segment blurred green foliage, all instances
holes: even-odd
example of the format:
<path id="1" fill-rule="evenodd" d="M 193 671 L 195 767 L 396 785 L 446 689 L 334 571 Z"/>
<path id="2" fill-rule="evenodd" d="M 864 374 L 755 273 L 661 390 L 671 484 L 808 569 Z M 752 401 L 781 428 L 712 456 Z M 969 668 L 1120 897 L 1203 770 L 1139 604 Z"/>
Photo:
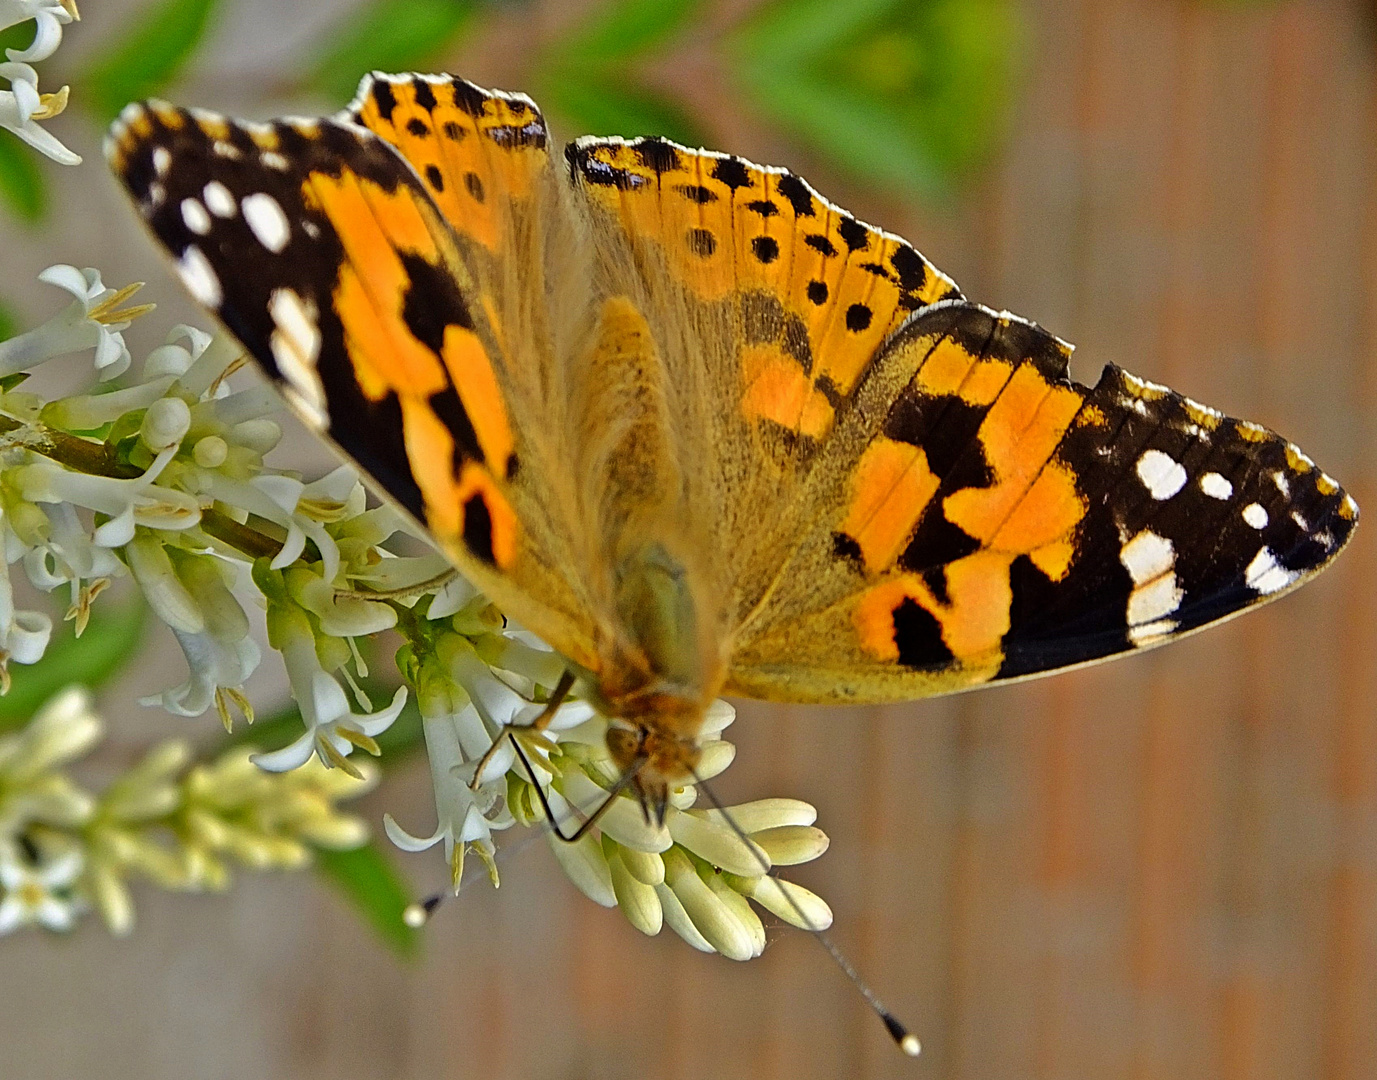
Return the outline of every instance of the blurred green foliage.
<path id="1" fill-rule="evenodd" d="M 705 10 L 704 0 L 613 0 L 599 8 L 555 46 L 546 49 L 535 66 L 537 80 L 533 89 L 541 106 L 571 126 L 571 135 L 663 135 L 689 145 L 699 145 L 703 140 L 700 127 L 683 107 L 636 76 L 635 63 L 648 53 L 667 44 Z"/>
<path id="2" fill-rule="evenodd" d="M 74 96 L 101 119 L 112 120 L 127 103 L 158 93 L 181 71 L 204 36 L 220 0 L 159 0 L 141 11 L 114 43 L 99 50 L 97 60 L 83 72 L 78 86 L 74 87 Z"/>
<path id="3" fill-rule="evenodd" d="M 1023 34 L 1014 0 L 785 0 L 771 5 L 736 34 L 729 47 L 736 76 L 761 108 L 804 142 L 858 176 L 910 193 L 947 195 L 989 159 L 1003 136 L 1017 79 Z"/>
<path id="4" fill-rule="evenodd" d="M 16 137 L 0 132 L 0 200 L 12 214 L 26 224 L 35 225 L 42 222 L 48 210 L 48 193 L 41 163 L 44 159 Z"/>
<path id="5" fill-rule="evenodd" d="M 19 325 L 18 318 L 9 306 L 0 300 L 0 341 L 4 341 L 19 332 Z"/>
<path id="6" fill-rule="evenodd" d="M 141 597 L 136 594 L 117 602 L 113 600 L 94 606 L 84 633 L 80 638 L 76 637 L 72 622 L 64 622 L 55 627 L 50 645 L 40 661 L 32 666 L 11 665 L 9 669 L 12 682 L 9 693 L 0 698 L 0 732 L 23 726 L 47 700 L 68 685 L 82 685 L 94 691 L 119 673 L 136 655 L 145 629 L 146 607 Z"/>
<path id="7" fill-rule="evenodd" d="M 332 38 L 320 44 L 307 81 L 308 86 L 341 105 L 352 98 L 363 75 L 374 70 L 393 72 L 427 69 L 429 63 L 451 48 L 471 25 L 479 6 L 475 0 L 375 0 L 360 12 L 351 12 L 338 27 Z"/>
<path id="8" fill-rule="evenodd" d="M 48 207 L 48 191 L 41 163 L 46 160 L 9 132 L 0 132 L 0 201 L 9 212 L 27 225 L 41 224 Z M 32 43 L 34 36 L 33 22 L 25 22 L 0 30 L 0 58 L 9 49 L 23 50 Z"/>
<path id="9" fill-rule="evenodd" d="M 420 944 L 419 932 L 405 925 L 401 915 L 414 898 L 397 868 L 393 850 L 376 841 L 353 851 L 316 850 L 316 865 L 319 872 L 376 932 L 382 942 L 405 959 L 414 955 Z M 235 745 L 250 744 L 265 749 L 276 749 L 298 738 L 303 731 L 301 715 L 294 703 L 252 725 L 240 724 L 224 741 L 219 750 Z M 409 699 L 396 721 L 376 738 L 383 752 L 377 763 L 387 772 L 403 764 L 423 748 L 422 723 L 413 699 Z M 389 698 L 396 687 L 368 681 L 365 688 L 375 702 Z"/>
<path id="10" fill-rule="evenodd" d="M 390 854 L 374 842 L 346 852 L 320 849 L 315 852 L 316 866 L 321 875 L 335 887 L 392 951 L 403 958 L 413 957 L 419 951 L 420 932 L 404 923 L 403 914 L 413 898 L 406 883 L 398 872 Z"/>

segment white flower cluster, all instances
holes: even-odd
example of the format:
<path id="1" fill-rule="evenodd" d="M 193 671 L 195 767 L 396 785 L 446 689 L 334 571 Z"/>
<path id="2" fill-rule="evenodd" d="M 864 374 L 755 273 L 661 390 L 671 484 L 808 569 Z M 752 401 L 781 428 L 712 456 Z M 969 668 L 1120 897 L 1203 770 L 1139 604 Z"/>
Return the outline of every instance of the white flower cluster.
<path id="1" fill-rule="evenodd" d="M 300 867 L 309 861 L 312 847 L 347 849 L 364 843 L 368 832 L 361 820 L 340 813 L 334 803 L 365 792 L 374 778 L 360 780 L 316 764 L 283 777 L 266 774 L 251 764 L 248 749 L 229 750 L 213 763 L 187 768 L 191 751 L 181 739 L 164 743 L 97 795 L 75 784 L 61 768 L 87 753 L 100 739 L 103 726 L 84 691 L 70 688 L 53 699 L 20 732 L 0 738 L 0 935 L 31 924 L 57 931 L 70 929 L 80 913 L 94 906 L 113 933 L 126 934 L 134 924 L 128 880 L 138 875 L 168 889 L 199 891 L 228 887 L 230 859 L 255 869 Z"/>
<path id="2" fill-rule="evenodd" d="M 533 778 L 507 738 L 489 755 L 495 739 L 541 714 L 566 667 L 557 653 L 503 616 L 430 549 L 420 550 L 402 518 L 386 506 L 370 506 L 356 474 L 343 466 L 311 484 L 264 461 L 282 433 L 270 416 L 281 404 L 261 380 L 236 390 L 229 382 L 241 359 L 234 342 L 183 325 L 145 359 L 135 379 L 122 333 L 147 307 L 126 306 L 136 287 L 107 290 L 96 271 L 57 265 L 40 275 L 74 299 L 44 325 L 0 345 L 0 680 L 11 663 L 32 663 L 41 656 L 52 628 L 45 614 L 14 609 L 8 568 L 18 565 L 38 590 L 68 590 L 68 616 L 82 630 L 93 600 L 113 578 L 128 574 L 181 645 L 190 671 L 186 682 L 146 701 L 183 716 L 200 716 L 214 706 L 227 729 L 236 710 L 254 719 L 242 685 L 261 659 L 236 587 L 266 608 L 268 643 L 282 657 L 305 730 L 290 745 L 253 757 L 261 771 L 288 774 L 312 763 L 362 778 L 352 752 L 380 753 L 377 737 L 395 721 L 407 699 L 404 685 L 379 709 L 361 686 L 368 674 L 358 642 L 390 629 L 404 638 L 398 669 L 416 695 L 434 784 L 437 825 L 428 836 L 412 836 L 386 816 L 385 828 L 396 845 L 413 852 L 441 843 L 456 890 L 470 849 L 495 873 L 493 832 L 544 821 L 536 781 L 565 832 L 596 811 L 619 780 L 606 747 L 607 721 L 577 697 L 563 703 L 545 732 L 519 734 Z M 747 897 L 795 925 L 821 930 L 832 916 L 819 897 L 769 876 L 770 868 L 815 859 L 828 845 L 810 805 L 791 800 L 767 800 L 731 809 L 749 845 L 717 813 L 692 809 L 698 793 L 689 785 L 673 793 L 664 825 L 649 825 L 633 797 L 620 794 L 596 828 L 572 845 L 552 839 L 558 859 L 577 886 L 599 904 L 620 906 L 637 928 L 653 935 L 666 923 L 693 945 L 742 960 L 760 954 L 765 932 Z M 21 386 L 26 371 L 54 356 L 93 349 L 96 383 L 81 393 L 46 401 Z M 719 736 L 735 714 L 721 702 L 710 713 L 700 775 L 706 780 L 728 767 L 735 749 Z"/>
<path id="3" fill-rule="evenodd" d="M 82 160 L 38 123 L 63 113 L 68 101 L 69 89 L 65 86 L 55 93 L 41 93 L 38 89 L 38 73 L 32 65 L 50 57 L 61 43 L 63 26 L 80 18 L 75 0 L 0 0 L 0 31 L 31 20 L 35 25 L 34 40 L 25 50 L 6 49 L 6 62 L 0 63 L 0 79 L 9 80 L 9 89 L 0 89 L 0 127 L 12 132 L 29 145 L 61 164 L 76 165 Z"/>

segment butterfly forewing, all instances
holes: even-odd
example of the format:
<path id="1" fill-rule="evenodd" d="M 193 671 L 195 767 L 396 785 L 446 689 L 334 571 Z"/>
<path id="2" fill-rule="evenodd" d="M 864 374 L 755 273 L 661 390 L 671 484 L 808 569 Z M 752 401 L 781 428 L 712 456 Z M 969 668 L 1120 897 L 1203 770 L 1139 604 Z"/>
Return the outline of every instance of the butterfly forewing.
<path id="1" fill-rule="evenodd" d="M 254 124 L 153 103 L 127 108 L 112 132 L 108 156 L 195 298 L 214 312 L 284 390 L 296 413 L 359 464 L 378 488 L 421 522 L 446 552 L 512 612 L 541 627 L 569 653 L 592 661 L 564 577 L 544 571 L 559 560 L 538 548 L 539 535 L 513 508 L 518 445 L 501 382 L 506 373 L 499 331 L 489 317 L 472 263 L 416 173 L 387 142 L 355 124 L 321 119 Z"/>

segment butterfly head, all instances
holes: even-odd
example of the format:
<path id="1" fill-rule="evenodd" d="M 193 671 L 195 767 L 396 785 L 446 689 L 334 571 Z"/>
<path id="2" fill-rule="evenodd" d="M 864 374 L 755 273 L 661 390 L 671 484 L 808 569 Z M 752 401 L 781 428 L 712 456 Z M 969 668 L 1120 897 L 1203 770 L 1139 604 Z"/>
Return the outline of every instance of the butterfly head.
<path id="1" fill-rule="evenodd" d="M 613 725 L 607 733 L 607 746 L 614 760 L 623 773 L 633 774 L 630 786 L 640 802 L 647 819 L 663 825 L 668 803 L 670 790 L 690 780 L 696 770 L 701 754 L 701 746 L 696 733 L 697 724 L 692 724 L 695 734 L 678 734 L 670 725 L 643 723 L 635 727 Z M 698 715 L 701 724 L 701 710 Z"/>

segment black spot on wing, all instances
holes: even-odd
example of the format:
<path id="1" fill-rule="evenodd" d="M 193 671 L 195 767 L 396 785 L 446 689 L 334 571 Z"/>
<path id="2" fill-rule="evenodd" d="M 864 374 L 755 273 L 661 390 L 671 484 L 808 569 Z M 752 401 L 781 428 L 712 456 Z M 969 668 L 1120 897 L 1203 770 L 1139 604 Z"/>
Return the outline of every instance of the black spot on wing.
<path id="1" fill-rule="evenodd" d="M 465 545 L 476 557 L 489 564 L 495 564 L 492 533 L 492 517 L 486 502 L 481 494 L 475 494 L 464 503 L 463 525 L 462 534 Z"/>
<path id="2" fill-rule="evenodd" d="M 476 119 L 483 115 L 490 96 L 487 92 L 474 84 L 463 79 L 455 78 L 452 82 L 453 101 L 455 106 L 468 115 Z"/>
<path id="3" fill-rule="evenodd" d="M 438 192 L 443 192 L 444 188 L 444 182 L 443 175 L 438 167 L 433 164 L 428 164 L 425 168 L 425 176 L 431 187 Z"/>
<path id="4" fill-rule="evenodd" d="M 424 121 L 417 117 L 413 117 L 407 121 L 406 128 L 411 135 L 422 138 L 431 136 L 431 131 L 429 127 Z"/>
<path id="5" fill-rule="evenodd" d="M 413 78 L 411 83 L 416 104 L 421 108 L 429 112 L 434 110 L 438 104 L 430 83 L 423 78 L 418 76 Z"/>
<path id="6" fill-rule="evenodd" d="M 717 201 L 718 197 L 716 193 L 709 188 L 701 185 L 692 185 L 685 184 L 676 186 L 674 190 L 689 200 L 701 205 Z"/>
<path id="7" fill-rule="evenodd" d="M 396 96 L 390 83 L 384 79 L 375 79 L 372 85 L 372 97 L 379 113 L 383 120 L 390 123 L 397 104 Z"/>
<path id="8" fill-rule="evenodd" d="M 854 218 L 849 216 L 843 216 L 840 220 L 838 232 L 850 251 L 865 250 L 869 245 L 871 232 Z"/>
<path id="9" fill-rule="evenodd" d="M 686 242 L 693 253 L 701 258 L 710 258 L 716 250 L 717 242 L 713 233 L 709 230 L 701 228 L 692 228 L 686 235 Z"/>
<path id="10" fill-rule="evenodd" d="M 781 174 L 776 183 L 776 187 L 779 193 L 789 200 L 797 217 L 810 217 L 815 216 L 815 210 L 813 197 L 802 180 L 790 173 Z"/>
<path id="11" fill-rule="evenodd" d="M 715 179 L 729 187 L 734 193 L 737 189 L 754 187 L 754 179 L 749 169 L 739 158 L 733 157 L 717 160 L 710 174 Z"/>
<path id="12" fill-rule="evenodd" d="M 751 240 L 752 251 L 756 259 L 765 264 L 774 262 L 779 257 L 779 245 L 774 238 L 767 236 L 757 236 Z"/>
<path id="13" fill-rule="evenodd" d="M 805 236 L 805 243 L 811 248 L 827 257 L 835 256 L 840 253 L 825 235 L 818 233 Z"/>
<path id="14" fill-rule="evenodd" d="M 775 203 L 769 200 L 754 200 L 746 203 L 746 208 L 763 217 L 776 216 L 779 212 L 779 208 Z"/>
<path id="15" fill-rule="evenodd" d="M 404 252 L 399 255 L 409 283 L 403 305 L 403 320 L 414 337 L 437 355 L 443 355 L 445 328 L 452 324 L 472 331 L 474 324 L 469 308 L 452 275 L 416 254 Z"/>
<path id="16" fill-rule="evenodd" d="M 898 660 L 901 665 L 918 670 L 937 670 L 950 667 L 955 658 L 942 639 L 940 625 L 934 617 L 908 596 L 892 612 L 895 645 L 898 649 Z"/>
<path id="17" fill-rule="evenodd" d="M 657 173 L 683 169 L 682 159 L 677 148 L 665 140 L 655 137 L 638 139 L 632 145 L 641 163 Z"/>

